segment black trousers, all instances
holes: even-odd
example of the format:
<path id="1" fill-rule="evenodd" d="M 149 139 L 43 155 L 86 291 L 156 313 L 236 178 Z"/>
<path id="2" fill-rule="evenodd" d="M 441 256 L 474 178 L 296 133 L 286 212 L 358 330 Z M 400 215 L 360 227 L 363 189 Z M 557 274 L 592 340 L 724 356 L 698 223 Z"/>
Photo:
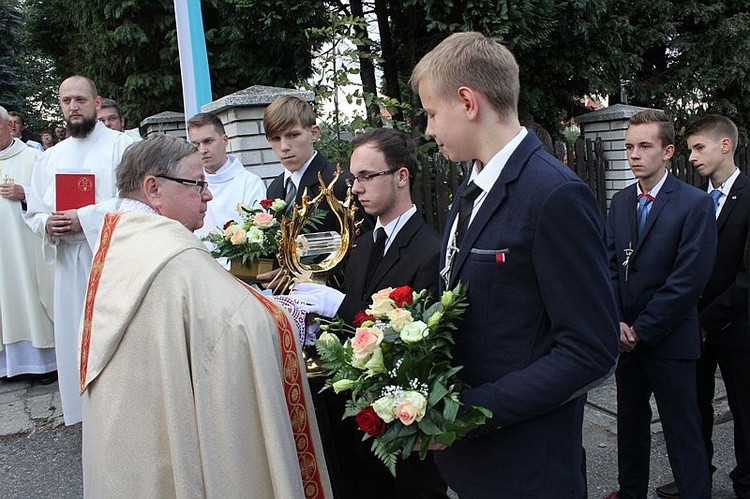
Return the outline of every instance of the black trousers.
<path id="1" fill-rule="evenodd" d="M 702 421 L 702 434 L 709 466 L 714 453 L 712 438 L 714 412 L 712 403 L 715 393 L 715 374 L 717 366 L 720 368 L 727 392 L 727 397 L 734 424 L 734 447 L 736 466 L 730 473 L 736 495 L 742 499 L 750 499 L 750 456 L 747 452 L 750 448 L 750 350 L 717 346 L 709 340 L 704 345 L 703 355 L 696 365 L 697 393 Z"/>

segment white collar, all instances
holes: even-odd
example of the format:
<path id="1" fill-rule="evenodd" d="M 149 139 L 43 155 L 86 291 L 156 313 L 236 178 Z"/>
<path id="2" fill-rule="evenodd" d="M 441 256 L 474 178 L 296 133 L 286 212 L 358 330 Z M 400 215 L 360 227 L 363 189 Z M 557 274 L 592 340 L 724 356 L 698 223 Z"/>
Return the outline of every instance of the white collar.
<path id="1" fill-rule="evenodd" d="M 719 187 L 714 187 L 711 179 L 709 178 L 708 186 L 707 191 L 709 193 L 714 190 L 719 189 L 727 197 L 734 183 L 738 177 L 740 172 L 736 166 L 733 172 Z"/>

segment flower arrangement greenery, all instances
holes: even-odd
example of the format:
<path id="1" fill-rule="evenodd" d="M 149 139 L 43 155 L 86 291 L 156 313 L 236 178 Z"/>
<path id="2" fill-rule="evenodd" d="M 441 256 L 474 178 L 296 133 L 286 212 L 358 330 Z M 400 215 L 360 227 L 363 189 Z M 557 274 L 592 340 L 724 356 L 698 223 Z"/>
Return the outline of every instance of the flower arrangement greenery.
<path id="1" fill-rule="evenodd" d="M 352 397 L 347 401 L 344 417 L 353 417 L 364 434 L 363 439 L 372 438 L 372 451 L 395 476 L 397 459 L 407 459 L 417 447 L 421 459 L 425 458 L 432 440 L 448 447 L 493 416 L 487 408 L 461 405 L 459 398 L 463 385 L 457 374 L 463 367 L 451 365 L 451 351 L 456 324 L 467 307 L 464 287 L 460 285 L 452 290 L 444 292 L 439 301 L 433 301 L 426 291 L 414 292 L 410 287 L 386 288 L 373 295 L 371 307 L 357 314 L 353 325 L 347 325 L 340 319 L 321 321 L 323 331 L 315 345 L 324 367 L 331 372 L 324 386 L 338 392 L 350 391 Z"/>
<path id="2" fill-rule="evenodd" d="M 210 252 L 214 258 L 226 258 L 230 260 L 238 259 L 244 265 L 252 262 L 261 258 L 272 258 L 278 253 L 281 224 L 281 220 L 287 204 L 283 199 L 265 199 L 260 201 L 261 208 L 254 208 L 238 203 L 237 210 L 240 215 L 241 221 L 229 220 L 223 227 L 212 230 L 202 240 L 213 243 L 214 249 Z"/>

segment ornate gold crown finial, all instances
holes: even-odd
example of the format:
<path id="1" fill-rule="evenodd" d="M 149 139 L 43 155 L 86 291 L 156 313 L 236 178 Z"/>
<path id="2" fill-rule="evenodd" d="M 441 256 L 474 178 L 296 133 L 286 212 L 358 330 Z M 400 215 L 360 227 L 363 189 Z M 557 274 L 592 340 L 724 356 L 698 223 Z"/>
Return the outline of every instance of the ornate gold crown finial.
<path id="1" fill-rule="evenodd" d="M 319 172 L 318 177 L 320 193 L 310 200 L 306 187 L 301 200 L 301 205 L 294 205 L 291 218 L 283 217 L 281 227 L 281 237 L 278 256 L 280 269 L 270 286 L 276 294 L 285 294 L 292 290 L 297 282 L 310 281 L 324 283 L 329 272 L 341 262 L 351 248 L 362 221 L 355 223 L 355 215 L 358 209 L 353 200 L 351 189 L 347 190 L 346 198 L 342 201 L 335 196 L 334 187 L 342 172 L 341 166 L 337 164 L 336 173 L 327 186 Z M 310 218 L 324 201 L 328 203 L 328 208 L 335 216 L 339 224 L 340 232 L 321 232 L 310 234 L 303 234 L 303 229 Z M 301 258 L 318 255 L 312 262 L 303 262 Z"/>

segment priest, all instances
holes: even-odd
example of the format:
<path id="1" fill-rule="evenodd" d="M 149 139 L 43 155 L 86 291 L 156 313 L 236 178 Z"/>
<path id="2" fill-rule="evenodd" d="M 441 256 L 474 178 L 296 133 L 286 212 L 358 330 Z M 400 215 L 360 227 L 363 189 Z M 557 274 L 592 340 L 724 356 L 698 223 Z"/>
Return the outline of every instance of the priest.
<path id="1" fill-rule="evenodd" d="M 35 166 L 27 199 L 26 222 L 39 237 L 47 262 L 54 265 L 55 273 L 54 304 L 55 343 L 60 393 L 65 424 L 72 425 L 81 421 L 81 407 L 77 387 L 78 373 L 76 361 L 76 352 L 83 300 L 91 264 L 92 252 L 86 238 L 87 233 L 97 231 L 101 223 L 101 215 L 91 216 L 97 203 L 106 201 L 115 196 L 114 172 L 126 147 L 132 143 L 132 139 L 124 134 L 107 128 L 97 121 L 97 111 L 102 104 L 96 86 L 90 79 L 82 76 L 70 76 L 59 86 L 59 102 L 71 137 L 46 151 L 40 156 Z M 68 189 L 58 192 L 57 181 L 62 175 L 79 180 Z"/>
<path id="2" fill-rule="evenodd" d="M 11 136 L 10 125 L 10 116 L 6 109 L 0 106 L 0 222 L 3 228 L 3 235 L 0 239 L 0 343 L 0 376 L 9 378 L 26 374 L 38 374 L 41 382 L 54 382 L 56 367 L 52 318 L 52 295 L 53 269 L 45 265 L 42 257 L 41 246 L 32 231 L 24 223 L 22 214 L 26 206 L 26 193 L 37 156 L 41 154 L 38 150 L 26 146 L 22 141 Z"/>
<path id="3" fill-rule="evenodd" d="M 84 496 L 89 497 L 201 497 L 332 498 L 296 331 L 287 314 L 268 298 L 248 288 L 214 262 L 205 246 L 191 233 L 203 224 L 207 204 L 212 198 L 197 149 L 181 139 L 160 134 L 129 147 L 116 174 L 121 199 L 120 212 L 106 214 L 88 285 L 80 345 L 80 385 L 84 406 L 83 447 Z"/>

